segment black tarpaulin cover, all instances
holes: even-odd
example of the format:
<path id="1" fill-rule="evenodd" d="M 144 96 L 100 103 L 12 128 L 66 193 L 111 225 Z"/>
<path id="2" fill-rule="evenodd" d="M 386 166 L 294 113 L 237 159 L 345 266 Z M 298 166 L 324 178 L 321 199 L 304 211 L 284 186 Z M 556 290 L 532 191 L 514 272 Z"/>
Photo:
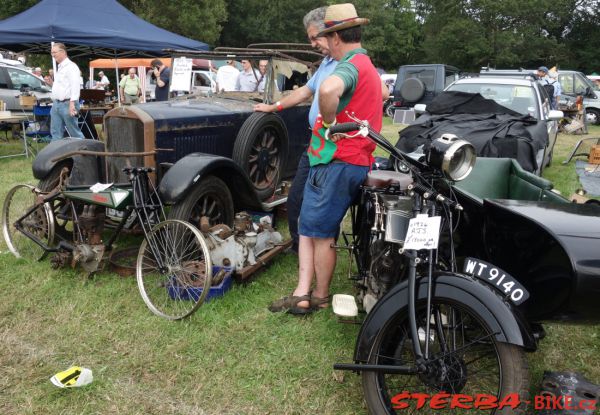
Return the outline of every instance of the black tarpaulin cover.
<path id="1" fill-rule="evenodd" d="M 431 140 L 449 132 L 474 144 L 478 156 L 515 158 L 525 170 L 532 171 L 537 170 L 536 154 L 548 144 L 548 136 L 546 123 L 528 115 L 523 115 L 502 106 L 477 94 L 454 91 L 447 91 L 437 96 L 427 107 L 428 113 L 421 116 L 409 126 L 400 132 L 400 139 L 395 146 L 405 152 L 413 152 L 422 144 L 426 150 Z"/>

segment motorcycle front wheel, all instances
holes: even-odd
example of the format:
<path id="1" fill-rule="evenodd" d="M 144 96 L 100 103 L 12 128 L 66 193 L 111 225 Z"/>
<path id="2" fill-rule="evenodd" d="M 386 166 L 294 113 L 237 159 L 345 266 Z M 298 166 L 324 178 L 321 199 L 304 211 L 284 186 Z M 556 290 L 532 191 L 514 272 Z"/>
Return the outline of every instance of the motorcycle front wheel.
<path id="1" fill-rule="evenodd" d="M 528 394 L 528 369 L 524 351 L 521 347 L 496 341 L 494 334 L 474 311 L 461 304 L 445 299 L 433 298 L 429 340 L 429 358 L 425 364 L 427 368 L 426 373 L 410 375 L 388 374 L 373 372 L 362 372 L 362 382 L 366 403 L 371 414 L 421 414 L 431 412 L 438 414 L 471 414 L 476 407 L 478 413 L 495 414 L 526 414 Z M 407 310 L 389 321 L 375 338 L 369 364 L 415 366 L 415 360 L 409 326 Z M 424 353 L 426 334 L 426 305 L 417 303 L 417 315 L 418 338 Z M 413 394 L 437 395 L 443 402 L 433 411 L 434 399 L 429 399 L 422 408 L 418 408 L 418 399 Z M 481 399 L 488 403 L 495 399 L 497 403 L 504 402 L 505 406 L 501 408 L 483 405 Z M 452 404 L 452 396 L 465 395 L 458 404 Z M 409 398 L 406 393 L 412 394 Z"/>

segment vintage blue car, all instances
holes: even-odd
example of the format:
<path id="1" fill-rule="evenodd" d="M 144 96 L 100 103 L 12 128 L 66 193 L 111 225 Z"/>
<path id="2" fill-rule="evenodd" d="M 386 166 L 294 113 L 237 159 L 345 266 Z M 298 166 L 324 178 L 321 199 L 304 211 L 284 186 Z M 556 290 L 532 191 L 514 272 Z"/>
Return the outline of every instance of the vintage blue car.
<path id="1" fill-rule="evenodd" d="M 122 170 L 126 165 L 155 167 L 155 183 L 165 204 L 171 205 L 170 216 L 199 224 L 202 217 L 208 217 L 211 224 L 222 223 L 233 224 L 234 212 L 244 209 L 268 210 L 285 201 L 285 197 L 279 195 L 281 180 L 293 177 L 302 151 L 306 148 L 310 135 L 307 119 L 310 102 L 276 113 L 253 112 L 253 106 L 260 102 L 273 103 L 308 81 L 315 66 L 306 56 L 317 62 L 321 57 L 304 49 L 300 60 L 290 49 L 284 52 L 270 49 L 236 49 L 223 51 L 203 52 L 180 51 L 181 56 L 213 60 L 250 60 L 256 69 L 260 60 L 268 60 L 264 92 L 222 92 L 204 96 L 191 94 L 177 97 L 167 101 L 120 107 L 109 111 L 104 118 L 105 141 L 66 139 L 53 142 L 40 152 L 33 164 L 34 176 L 40 180 L 40 188 L 50 190 L 56 186 L 61 170 L 66 166 L 69 171 L 69 185 L 90 185 L 97 182 L 116 183 L 128 182 Z"/>

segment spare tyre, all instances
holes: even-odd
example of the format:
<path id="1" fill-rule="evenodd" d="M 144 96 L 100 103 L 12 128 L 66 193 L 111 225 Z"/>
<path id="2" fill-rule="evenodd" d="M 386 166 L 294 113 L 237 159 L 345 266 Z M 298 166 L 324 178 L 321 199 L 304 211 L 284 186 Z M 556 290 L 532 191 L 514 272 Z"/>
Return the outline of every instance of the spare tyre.
<path id="1" fill-rule="evenodd" d="M 254 112 L 245 121 L 236 138 L 233 151 L 232 158 L 247 174 L 259 198 L 264 200 L 272 196 L 281 178 L 288 151 L 288 137 L 287 130 L 281 118 L 277 115 L 269 113 Z"/>
<path id="2" fill-rule="evenodd" d="M 400 88 L 400 93 L 404 101 L 411 102 L 416 102 L 420 100 L 424 96 L 426 89 L 425 85 L 420 79 L 414 78 L 410 78 L 405 80 L 402 84 Z"/>

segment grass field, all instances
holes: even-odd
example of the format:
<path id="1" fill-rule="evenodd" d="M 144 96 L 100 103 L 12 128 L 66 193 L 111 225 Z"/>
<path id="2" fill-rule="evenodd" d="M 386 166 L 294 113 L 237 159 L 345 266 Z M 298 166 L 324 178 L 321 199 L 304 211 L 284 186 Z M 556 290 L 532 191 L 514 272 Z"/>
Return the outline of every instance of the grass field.
<path id="1" fill-rule="evenodd" d="M 222 299 L 205 304 L 193 317 L 183 322 L 168 322 L 152 315 L 142 302 L 134 279 L 104 271 L 88 282 L 81 271 L 68 269 L 52 270 L 48 261 L 33 263 L 15 259 L 1 240 L 0 248 L 0 414 L 6 414 L 314 414 L 365 414 L 359 377 L 350 373 L 337 373 L 332 370 L 333 362 L 350 362 L 359 325 L 340 324 L 329 310 L 304 318 L 269 313 L 266 308 L 269 302 L 291 291 L 296 282 L 297 257 L 284 253 L 249 283 L 237 285 Z M 538 352 L 530 355 L 532 393 L 536 392 L 544 370 L 574 370 L 582 372 L 593 382 L 600 383 L 600 329 L 595 326 L 546 325 L 547 335 Z M 545 172 L 564 194 L 570 194 L 578 185 L 573 162 L 563 167 L 561 163 L 580 136 L 561 135 L 556 146 L 553 166 Z M 31 159 L 18 158 L 0 159 L 0 203 L 12 185 L 24 182 L 35 183 L 31 175 Z M 58 390 L 48 380 L 53 374 L 74 364 L 92 368 L 95 381 L 84 389 Z M 350 285 L 346 278 L 347 262 L 341 256 L 334 279 L 333 292 L 350 292 Z M 383 132 L 393 141 L 397 136 L 397 127 L 387 123 Z M 0 156 L 10 150 L 6 144 L 0 144 Z M 591 134 L 600 134 L 600 128 L 593 128 Z"/>

